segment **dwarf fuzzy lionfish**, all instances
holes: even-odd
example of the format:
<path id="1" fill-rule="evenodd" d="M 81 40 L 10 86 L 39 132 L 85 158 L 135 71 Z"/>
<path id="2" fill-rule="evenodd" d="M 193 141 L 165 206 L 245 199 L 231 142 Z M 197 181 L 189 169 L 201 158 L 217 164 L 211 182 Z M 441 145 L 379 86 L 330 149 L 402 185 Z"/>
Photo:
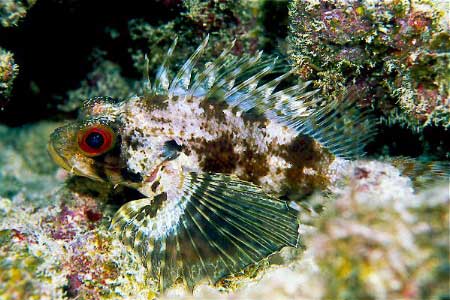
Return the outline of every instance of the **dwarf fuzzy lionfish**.
<path id="1" fill-rule="evenodd" d="M 121 100 L 108 97 L 98 97 L 85 101 L 78 120 L 58 129 L 50 136 L 49 151 L 57 163 L 74 174 L 105 182 L 124 185 L 137 190 L 144 195 L 142 199 L 128 202 L 118 210 L 111 225 L 122 241 L 136 251 L 152 275 L 159 280 L 161 290 L 173 285 L 178 278 L 182 278 L 185 284 L 192 289 L 196 282 L 204 278 L 214 282 L 227 275 L 235 273 L 287 246 L 295 247 L 299 244 L 298 212 L 288 205 L 289 197 L 298 193 L 300 178 L 296 175 L 302 172 L 300 151 L 308 138 L 317 148 L 326 149 L 336 157 L 351 158 L 362 154 L 364 145 L 374 134 L 372 123 L 365 112 L 360 112 L 351 102 L 323 103 L 318 95 L 318 90 L 308 90 L 309 82 L 300 82 L 284 88 L 278 88 L 294 71 L 280 73 L 276 59 L 264 59 L 261 52 L 251 56 L 238 57 L 231 55 L 232 44 L 213 61 L 200 66 L 198 62 L 208 44 L 208 36 L 173 77 L 169 78 L 168 62 L 176 43 L 171 46 L 157 73 L 154 81 L 143 95 Z"/>

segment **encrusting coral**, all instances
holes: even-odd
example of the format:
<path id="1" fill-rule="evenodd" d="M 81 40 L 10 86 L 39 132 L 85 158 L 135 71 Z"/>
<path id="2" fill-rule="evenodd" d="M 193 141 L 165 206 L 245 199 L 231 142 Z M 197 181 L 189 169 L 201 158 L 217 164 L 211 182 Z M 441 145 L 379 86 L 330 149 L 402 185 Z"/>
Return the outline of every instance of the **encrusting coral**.
<path id="1" fill-rule="evenodd" d="M 298 0 L 290 3 L 290 57 L 300 76 L 306 79 L 314 79 L 316 86 L 321 88 L 325 98 L 341 100 L 345 98 L 356 99 L 360 105 L 373 107 L 382 114 L 381 120 L 389 124 L 399 123 L 403 126 L 419 130 L 428 125 L 432 124 L 448 128 L 450 124 L 450 103 L 449 98 L 450 66 L 449 61 L 450 49 L 446 7 L 427 0 L 411 1 L 406 0 L 392 1 L 304 1 Z"/>

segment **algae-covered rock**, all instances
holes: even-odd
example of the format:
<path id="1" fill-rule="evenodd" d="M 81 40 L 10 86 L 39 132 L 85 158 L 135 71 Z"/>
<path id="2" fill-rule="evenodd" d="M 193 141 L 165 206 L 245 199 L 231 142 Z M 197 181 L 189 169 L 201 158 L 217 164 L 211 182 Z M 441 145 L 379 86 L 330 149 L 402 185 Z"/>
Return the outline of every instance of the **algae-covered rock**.
<path id="1" fill-rule="evenodd" d="M 63 247 L 44 234 L 38 224 L 43 216 L 54 215 L 54 210 L 41 211 L 35 211 L 31 205 L 24 205 L 23 200 L 15 199 L 14 201 L 4 198 L 0 198 L 0 294 L 2 299 L 62 299 L 65 276 L 59 261 L 64 253 Z"/>
<path id="2" fill-rule="evenodd" d="M 428 125 L 432 124 L 448 128 L 450 124 L 450 105 L 449 96 L 450 68 L 449 59 L 450 51 L 448 26 L 445 5 L 439 5 L 432 1 L 325 1 L 293 1 L 290 6 L 290 57 L 293 63 L 298 68 L 298 74 L 305 79 L 314 79 L 316 86 L 322 89 L 324 97 L 331 99 L 357 99 L 360 105 L 375 107 L 382 115 L 382 119 L 389 124 L 396 123 L 419 130 Z"/>
<path id="3" fill-rule="evenodd" d="M 9 97 L 12 90 L 14 80 L 18 74 L 19 68 L 17 64 L 15 63 L 13 54 L 0 47 L 0 110 L 2 107 L 2 103 L 6 102 Z"/>
<path id="4" fill-rule="evenodd" d="M 334 192 L 338 195 L 337 199 L 326 208 L 324 214 L 315 221 L 315 226 L 305 239 L 321 271 L 320 281 L 323 287 L 323 298 L 356 299 L 443 299 L 449 296 L 448 283 L 448 273 L 438 273 L 448 267 L 448 256 L 449 252 L 448 237 L 449 198 L 447 180 L 436 184 L 422 193 L 415 194 L 409 178 L 403 177 L 397 169 L 385 163 L 371 161 L 354 163 L 337 172 L 342 176 L 337 180 Z"/>
<path id="5" fill-rule="evenodd" d="M 36 0 L 2 0 L 0 3 L 0 24 L 5 27 L 10 27 L 17 26 L 20 20 L 26 16 L 27 12 L 36 2 Z"/>
<path id="6" fill-rule="evenodd" d="M 100 60 L 99 64 L 93 66 L 93 69 L 80 84 L 79 88 L 67 92 L 67 97 L 63 104 L 59 105 L 59 109 L 63 111 L 75 111 L 79 108 L 81 101 L 87 99 L 99 96 L 107 96 L 120 99 L 129 97 L 137 93 L 140 89 L 138 82 L 126 78 L 121 75 L 121 70 L 120 66 L 110 61 L 104 60 Z"/>
<path id="7" fill-rule="evenodd" d="M 155 25 L 144 19 L 129 20 L 129 27 L 131 38 L 139 48 L 132 48 L 131 53 L 133 57 L 135 67 L 143 73 L 146 67 L 144 58 L 147 53 L 149 60 L 149 69 L 153 71 L 160 65 L 166 55 L 167 50 L 176 37 L 178 38 L 177 49 L 174 53 L 173 62 L 180 64 L 189 56 L 202 41 L 206 34 L 210 34 L 210 44 L 203 59 L 207 60 L 218 56 L 223 48 L 231 44 L 235 40 L 234 54 L 239 55 L 244 53 L 252 54 L 261 49 L 264 36 L 258 20 L 262 3 L 255 1 L 237 1 L 227 0 L 223 1 L 207 0 L 191 0 L 181 2 L 182 9 L 179 16 L 167 22 Z"/>
<path id="8" fill-rule="evenodd" d="M 47 206 L 36 207 L 25 195 L 11 199 L 2 198 L 0 202 L 0 281 L 0 294 L 2 299 L 113 299 L 134 297 L 144 299 L 152 299 L 155 288 L 146 276 L 142 264 L 127 253 L 121 244 L 112 237 L 108 229 L 111 211 L 100 204 L 101 197 L 94 198 L 86 194 L 80 194 L 63 189 L 46 196 Z"/>

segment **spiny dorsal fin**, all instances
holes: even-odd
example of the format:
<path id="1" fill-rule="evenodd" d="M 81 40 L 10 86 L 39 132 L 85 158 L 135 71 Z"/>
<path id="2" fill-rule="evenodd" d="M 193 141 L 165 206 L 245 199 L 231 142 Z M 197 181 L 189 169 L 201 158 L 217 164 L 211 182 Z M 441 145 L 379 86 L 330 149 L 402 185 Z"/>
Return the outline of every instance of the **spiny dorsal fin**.
<path id="1" fill-rule="evenodd" d="M 184 64 L 180 69 L 170 84 L 169 91 L 169 98 L 173 95 L 182 94 L 186 94 L 186 92 L 189 88 L 191 80 L 192 71 L 198 60 L 205 49 L 209 39 L 209 35 L 208 34 L 201 44 L 194 52 Z"/>
<path id="2" fill-rule="evenodd" d="M 375 133 L 375 123 L 368 115 L 366 111 L 360 111 L 352 101 L 344 100 L 339 103 L 333 102 L 323 105 L 323 101 L 318 96 L 319 90 L 306 90 L 310 82 L 301 82 L 295 85 L 276 91 L 280 83 L 295 71 L 285 72 L 276 78 L 267 80 L 268 75 L 280 73 L 280 66 L 275 59 L 262 58 L 262 51 L 250 56 L 237 57 L 230 54 L 233 44 L 223 51 L 221 55 L 212 62 L 195 68 L 198 61 L 207 46 L 208 35 L 201 44 L 178 72 L 174 79 L 170 81 L 167 76 L 167 62 L 173 51 L 174 45 L 170 48 L 157 76 L 153 90 L 157 93 L 164 93 L 169 96 L 175 95 L 188 97 L 193 96 L 207 98 L 225 102 L 231 107 L 236 107 L 245 112 L 258 113 L 289 127 L 301 134 L 310 136 L 336 156 L 343 158 L 353 158 L 364 154 L 363 147 L 371 140 Z"/>
<path id="3" fill-rule="evenodd" d="M 155 83 L 153 84 L 152 91 L 157 95 L 167 95 L 169 90 L 170 81 L 168 73 L 168 65 L 169 61 L 172 56 L 172 55 L 177 43 L 178 38 L 175 38 L 175 39 L 167 52 L 167 53 L 163 61 L 156 74 L 155 79 Z"/>
<path id="4" fill-rule="evenodd" d="M 161 291 L 173 284 L 178 277 L 182 277 L 187 286 L 192 289 L 199 280 L 206 278 L 212 283 L 226 275 L 240 271 L 250 264 L 255 263 L 287 246 L 296 247 L 299 239 L 298 229 L 299 225 L 296 212 L 284 202 L 269 195 L 253 184 L 223 174 L 187 173 L 185 179 L 180 199 L 172 199 L 178 208 L 172 207 L 155 212 L 151 208 L 153 199 L 146 198 L 127 203 L 116 214 L 111 225 L 119 234 L 122 241 L 136 251 L 155 277 L 159 279 Z M 169 226 L 162 226 L 160 222 L 171 218 L 175 221 Z"/>

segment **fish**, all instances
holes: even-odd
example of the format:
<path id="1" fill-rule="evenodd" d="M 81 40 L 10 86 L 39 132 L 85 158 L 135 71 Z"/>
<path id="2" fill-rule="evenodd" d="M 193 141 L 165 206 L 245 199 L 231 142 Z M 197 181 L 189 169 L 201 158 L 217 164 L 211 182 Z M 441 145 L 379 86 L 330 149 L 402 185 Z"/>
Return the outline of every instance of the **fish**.
<path id="1" fill-rule="evenodd" d="M 84 101 L 77 120 L 56 129 L 50 136 L 48 150 L 55 162 L 72 174 L 115 185 L 123 185 L 141 192 L 144 198 L 126 202 L 116 213 L 110 225 L 122 242 L 138 255 L 152 277 L 156 278 L 161 292 L 170 287 L 180 278 L 191 291 L 198 282 L 205 279 L 212 284 L 228 275 L 233 274 L 278 252 L 285 247 L 298 247 L 301 242 L 299 231 L 299 213 L 288 196 L 298 194 L 297 160 L 291 158 L 298 157 L 306 140 L 335 157 L 350 159 L 364 154 L 364 146 L 374 134 L 374 127 L 367 113 L 349 102 L 325 103 L 321 100 L 319 90 L 310 88 L 311 82 L 299 82 L 282 86 L 296 71 L 281 68 L 277 58 L 263 56 L 263 51 L 239 57 L 232 55 L 233 43 L 211 61 L 203 64 L 199 63 L 208 44 L 208 35 L 172 77 L 169 62 L 176 45 L 175 40 L 158 70 L 152 83 L 148 75 L 143 93 L 123 100 L 101 95 Z"/>

